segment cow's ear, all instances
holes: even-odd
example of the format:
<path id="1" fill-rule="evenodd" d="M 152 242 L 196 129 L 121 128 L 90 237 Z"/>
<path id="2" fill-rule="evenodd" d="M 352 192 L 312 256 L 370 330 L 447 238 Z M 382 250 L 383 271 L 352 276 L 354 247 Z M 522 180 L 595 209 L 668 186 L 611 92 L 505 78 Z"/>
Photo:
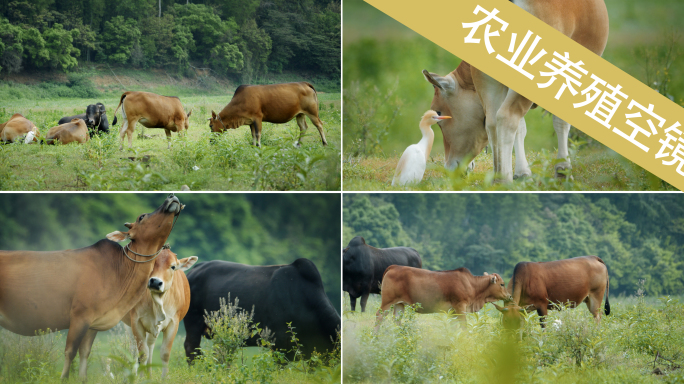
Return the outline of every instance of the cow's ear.
<path id="1" fill-rule="evenodd" d="M 498 306 L 497 304 L 493 303 L 492 303 L 498 311 L 502 312 L 503 313 L 507 312 L 508 310 L 508 308 Z"/>
<path id="2" fill-rule="evenodd" d="M 190 257 L 179 260 L 179 268 L 181 271 L 185 271 L 192 267 L 198 260 L 198 256 L 190 256 Z"/>
<path id="3" fill-rule="evenodd" d="M 431 83 L 434 87 L 438 88 L 443 91 L 451 90 L 455 89 L 455 85 L 452 78 L 446 77 L 442 77 L 438 75 L 433 73 L 429 73 L 427 70 L 423 70 L 422 72 L 426 80 Z"/>
<path id="4" fill-rule="evenodd" d="M 214 111 L 212 109 L 212 119 L 216 119 L 216 115 Z"/>
<path id="5" fill-rule="evenodd" d="M 112 241 L 119 242 L 126 240 L 130 238 L 128 232 L 115 231 L 106 235 L 106 238 Z"/>
<path id="6" fill-rule="evenodd" d="M 188 111 L 187 117 L 189 118 L 191 115 L 193 111 L 192 108 L 189 113 Z"/>
<path id="7" fill-rule="evenodd" d="M 496 277 L 495 275 L 491 275 L 490 282 L 491 284 L 495 284 L 496 282 Z"/>

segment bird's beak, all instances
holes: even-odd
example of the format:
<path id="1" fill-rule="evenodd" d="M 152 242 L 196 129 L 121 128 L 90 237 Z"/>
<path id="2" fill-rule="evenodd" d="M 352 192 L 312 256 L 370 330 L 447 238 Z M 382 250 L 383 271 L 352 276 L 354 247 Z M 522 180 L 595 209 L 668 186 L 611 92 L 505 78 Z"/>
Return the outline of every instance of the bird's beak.
<path id="1" fill-rule="evenodd" d="M 449 116 L 435 116 L 434 119 L 439 120 L 450 119 L 453 117 Z"/>

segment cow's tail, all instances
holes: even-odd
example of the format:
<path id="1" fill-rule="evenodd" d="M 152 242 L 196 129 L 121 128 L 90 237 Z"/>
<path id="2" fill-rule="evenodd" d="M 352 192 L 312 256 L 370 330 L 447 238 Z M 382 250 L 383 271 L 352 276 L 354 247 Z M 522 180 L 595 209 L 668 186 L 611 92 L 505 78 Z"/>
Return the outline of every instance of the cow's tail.
<path id="1" fill-rule="evenodd" d="M 307 82 L 304 83 L 311 88 L 314 92 L 314 96 L 316 104 L 317 105 L 318 105 L 317 92 L 313 85 Z"/>
<path id="2" fill-rule="evenodd" d="M 607 278 L 606 288 L 604 309 L 605 315 L 610 315 L 609 293 L 609 275 Z"/>
<path id="3" fill-rule="evenodd" d="M 116 109 L 114 113 L 114 118 L 112 124 L 112 125 L 116 125 L 117 123 L 117 117 L 116 115 L 118 111 L 119 107 L 121 107 L 124 100 L 128 93 L 129 92 L 124 92 L 126 93 L 123 93 L 120 99 L 120 102 Z M 122 114 L 124 114 L 124 119 L 125 117 L 125 111 L 124 113 L 122 108 Z"/>

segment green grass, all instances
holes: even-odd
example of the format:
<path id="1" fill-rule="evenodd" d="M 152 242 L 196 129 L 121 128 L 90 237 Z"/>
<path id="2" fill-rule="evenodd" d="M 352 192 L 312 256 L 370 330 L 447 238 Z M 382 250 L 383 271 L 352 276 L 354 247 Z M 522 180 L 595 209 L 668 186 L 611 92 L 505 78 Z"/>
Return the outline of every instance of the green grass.
<path id="1" fill-rule="evenodd" d="M 163 129 L 145 129 L 144 133 L 152 138 L 139 138 L 140 124 L 136 129 L 133 140 L 133 150 L 129 151 L 126 139 L 123 151 L 119 151 L 119 130 L 121 122 L 111 128 L 110 134 L 81 145 L 76 144 L 61 146 L 12 144 L 0 146 L 0 190 L 179 190 L 182 185 L 188 185 L 191 190 L 340 190 L 340 93 L 319 93 L 320 115 L 329 145 L 323 148 L 316 128 L 310 123 L 301 148 L 294 148 L 293 144 L 300 132 L 295 120 L 283 125 L 264 123 L 262 133 L 262 150 L 253 146 L 249 126 L 223 133 L 214 144 L 210 144 L 211 135 L 207 120 L 213 110 L 218 112 L 229 102 L 232 92 L 226 92 L 221 96 L 189 96 L 180 98 L 187 111 L 193 110 L 188 131 L 184 138 L 173 132 L 171 150 L 167 150 L 167 140 Z M 86 105 L 101 102 L 106 104 L 110 126 L 120 93 L 111 93 L 106 96 L 89 99 L 70 98 L 56 99 L 18 99 L 4 101 L 0 114 L 0 121 L 6 121 L 13 113 L 20 113 L 36 124 L 42 136 L 63 116 L 81 113 Z M 149 161 L 139 161 L 149 155 Z"/>
<path id="2" fill-rule="evenodd" d="M 443 75 L 453 71 L 461 60 L 361 0 L 344 0 L 344 51 L 343 82 L 345 103 L 344 124 L 344 190 L 386 190 L 391 179 L 387 177 L 386 167 L 394 169 L 396 161 L 405 148 L 419 141 L 421 136 L 418 126 L 419 118 L 430 106 L 434 90 L 420 72 L 424 69 Z M 666 0 L 649 3 L 637 0 L 606 0 L 610 21 L 609 39 L 603 57 L 610 62 L 642 82 L 655 79 L 667 83 L 667 88 L 662 91 L 679 104 L 684 105 L 684 54 L 680 47 L 684 39 L 684 29 L 680 21 L 684 16 L 684 3 L 677 0 Z M 619 166 L 626 162 L 601 145 L 578 152 L 578 162 L 584 162 L 586 169 L 574 168 L 575 185 L 541 187 L 540 189 L 581 189 L 616 190 L 669 189 L 665 185 L 651 182 L 644 172 L 633 165 Z M 528 132 L 525 142 L 528 159 L 536 157 L 545 150 L 554 158 L 557 141 L 550 116 L 542 117 L 540 108 L 529 112 L 526 118 Z M 665 52 L 670 45 L 667 34 L 674 32 L 677 37 L 674 46 L 676 57 L 667 70 L 663 71 Z M 431 154 L 435 159 L 443 157 L 443 138 L 439 129 L 435 129 L 435 143 Z M 418 189 L 452 189 L 445 186 L 452 181 L 431 179 L 421 184 Z M 372 149 L 350 163 L 350 155 L 355 155 L 361 145 L 358 141 L 364 134 Z M 570 133 L 575 141 L 589 141 L 587 136 L 575 128 Z M 456 189 L 477 187 L 477 180 L 465 183 L 457 183 Z M 637 177 L 629 180 L 612 174 L 617 170 Z M 475 179 L 485 179 L 485 173 L 492 169 L 490 164 Z M 537 189 L 529 185 L 523 188 L 514 185 L 508 189 Z M 481 155 L 478 159 L 482 164 L 491 161 Z M 376 167 L 384 167 L 381 171 L 373 172 Z M 554 184 L 549 179 L 544 184 Z"/>
<path id="3" fill-rule="evenodd" d="M 684 381 L 684 373 L 680 368 L 684 362 L 684 307 L 676 298 L 611 298 L 611 315 L 603 316 L 600 326 L 596 326 L 594 320 L 584 304 L 575 309 L 549 312 L 547 328 L 542 331 L 536 313 L 530 315 L 522 334 L 504 330 L 500 323 L 501 314 L 489 303 L 481 311 L 467 315 L 468 328 L 462 329 L 455 318 L 445 313 L 431 314 L 417 314 L 407 309 L 399 326 L 389 316 L 385 319 L 378 333 L 374 333 L 375 314 L 379 307 L 379 296 L 372 294 L 365 313 L 349 311 L 349 299 L 345 294 L 343 321 L 343 373 L 345 383 L 369 383 L 388 382 L 403 383 L 426 382 L 463 383 L 497 382 L 510 383 L 674 383 Z"/>
<path id="4" fill-rule="evenodd" d="M 395 188 L 391 184 L 397 164 L 401 156 L 400 152 L 355 158 L 345 158 L 343 162 L 344 191 L 377 191 L 386 190 L 401 191 L 462 190 L 481 191 L 502 190 L 545 191 L 568 190 L 591 191 L 639 190 L 676 190 L 673 187 L 611 150 L 605 148 L 599 144 L 581 147 L 572 160 L 571 179 L 559 179 L 554 177 L 554 164 L 555 154 L 544 151 L 527 150 L 527 156 L 533 175 L 528 178 L 515 180 L 507 185 L 494 182 L 493 161 L 491 153 L 482 153 L 475 160 L 475 167 L 472 172 L 465 174 L 460 170 L 449 172 L 443 167 L 444 157 L 440 149 L 434 148 L 423 179 L 420 183 Z"/>
<path id="5" fill-rule="evenodd" d="M 7 354 L 0 353 L 0 382 L 7 383 L 33 382 L 40 383 L 80 383 L 78 376 L 78 355 L 72 362 L 69 381 L 61 381 L 60 376 L 63 365 L 63 352 L 66 340 L 66 331 L 35 337 L 18 336 L 0 328 L 0 347 L 7 348 Z M 243 347 L 230 367 L 219 368 L 219 372 L 208 372 L 200 363 L 189 366 L 186 361 L 184 347 L 185 334 L 182 325 L 173 345 L 169 365 L 169 375 L 162 381 L 161 376 L 161 356 L 160 351 L 162 336 L 160 335 L 155 345 L 155 349 L 149 378 L 144 374 L 139 376 L 140 382 L 161 383 L 217 383 L 255 382 L 248 379 L 249 375 L 263 374 L 258 357 L 265 353 L 264 349 L 256 347 Z M 131 372 L 136 357 L 135 344 L 129 331 L 121 323 L 111 330 L 98 333 L 88 360 L 88 382 L 110 383 L 133 382 Z M 339 383 L 340 379 L 339 365 L 333 367 L 322 365 L 318 366 L 310 361 L 298 361 L 269 367 L 268 382 L 275 383 Z M 203 339 L 202 348 L 208 348 L 212 341 Z M 336 356 L 339 362 L 339 350 Z M 145 370 L 141 367 L 139 373 Z"/>

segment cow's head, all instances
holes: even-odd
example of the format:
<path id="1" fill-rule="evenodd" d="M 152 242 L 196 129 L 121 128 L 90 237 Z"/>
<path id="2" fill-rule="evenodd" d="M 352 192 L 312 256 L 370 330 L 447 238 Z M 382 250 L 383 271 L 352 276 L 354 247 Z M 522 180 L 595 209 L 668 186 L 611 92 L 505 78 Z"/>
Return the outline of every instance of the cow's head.
<path id="1" fill-rule="evenodd" d="M 163 294 L 172 286 L 174 277 L 177 271 L 185 271 L 191 267 L 197 262 L 198 258 L 197 256 L 192 256 L 178 260 L 177 255 L 168 249 L 164 249 L 157 257 L 155 260 L 153 269 L 148 280 L 148 288 L 152 293 Z"/>
<path id="2" fill-rule="evenodd" d="M 157 208 L 154 212 L 140 215 L 134 223 L 126 223 L 123 225 L 130 229 L 127 232 L 115 231 L 108 234 L 107 239 L 118 242 L 130 239 L 132 245 L 136 246 L 135 250 L 139 253 L 150 254 L 159 250 L 165 243 L 172 229 L 175 217 L 179 215 L 184 206 L 175 195 L 170 194 L 165 200 L 161 206 Z"/>
<path id="3" fill-rule="evenodd" d="M 88 127 L 94 127 L 100 124 L 100 117 L 103 112 L 104 105 L 100 104 L 87 105 L 86 111 L 85 122 Z"/>
<path id="4" fill-rule="evenodd" d="M 229 128 L 224 125 L 224 124 L 219 116 L 212 109 L 212 117 L 208 119 L 209 121 L 209 126 L 212 132 L 218 133 L 222 132 L 226 129 Z"/>
<path id="5" fill-rule="evenodd" d="M 507 301 L 511 300 L 511 295 L 505 287 L 505 283 L 502 277 L 498 273 L 489 274 L 486 272 L 484 272 L 484 276 L 488 277 L 490 286 L 487 297 L 487 301 L 494 301 L 503 300 Z"/>
<path id="6" fill-rule="evenodd" d="M 184 125 L 184 129 L 187 130 L 189 129 L 189 120 L 193 110 L 191 109 L 186 115 L 185 123 Z"/>
<path id="7" fill-rule="evenodd" d="M 521 328 L 525 319 L 524 315 L 529 311 L 534 309 L 534 305 L 530 305 L 524 308 L 519 306 L 513 302 L 509 302 L 504 308 L 494 303 L 492 303 L 496 308 L 496 309 L 502 313 L 502 321 L 504 328 L 509 329 L 517 329 Z"/>
<path id="8" fill-rule="evenodd" d="M 470 76 L 470 65 L 464 64 L 454 71 L 443 77 L 425 70 L 422 71 L 424 77 L 434 87 L 434 94 L 430 109 L 435 111 L 441 116 L 452 116 L 452 119 L 438 121 L 438 124 L 442 131 L 445 151 L 445 168 L 450 169 L 455 169 L 464 161 L 470 161 L 467 169 L 472 169 L 474 164 L 471 160 L 479 154 L 487 144 L 488 138 L 484 123 L 484 111 Z"/>

